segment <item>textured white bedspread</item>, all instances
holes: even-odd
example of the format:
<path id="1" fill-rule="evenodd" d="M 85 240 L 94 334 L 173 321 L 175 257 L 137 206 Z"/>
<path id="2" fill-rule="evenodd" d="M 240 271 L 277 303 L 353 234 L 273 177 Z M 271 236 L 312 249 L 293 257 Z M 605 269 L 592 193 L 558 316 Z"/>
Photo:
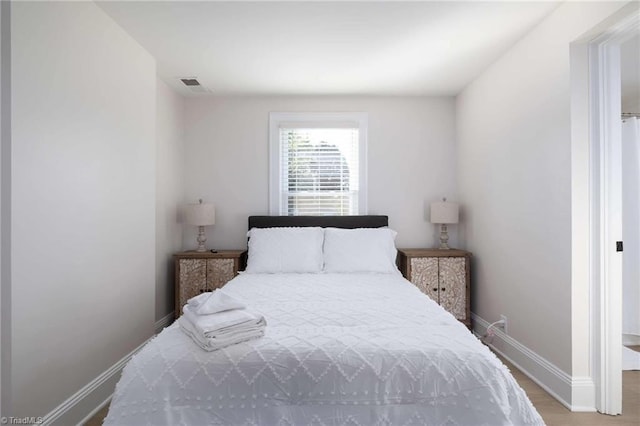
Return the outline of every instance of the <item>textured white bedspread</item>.
<path id="1" fill-rule="evenodd" d="M 268 323 L 265 337 L 212 352 L 204 352 L 174 324 L 152 340 L 128 363 L 117 386 L 105 425 L 391 425 L 516 425 L 543 424 L 542 420 L 504 365 L 460 323 L 401 276 L 392 274 L 242 274 L 224 286 L 225 292 L 245 302 L 252 309 L 264 315 Z"/>

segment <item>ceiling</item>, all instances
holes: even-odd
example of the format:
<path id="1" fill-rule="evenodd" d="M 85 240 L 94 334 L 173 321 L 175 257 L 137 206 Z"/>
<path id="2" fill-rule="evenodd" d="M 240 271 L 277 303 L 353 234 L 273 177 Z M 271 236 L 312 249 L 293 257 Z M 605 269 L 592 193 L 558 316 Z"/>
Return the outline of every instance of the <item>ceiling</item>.
<path id="1" fill-rule="evenodd" d="M 105 1 L 97 4 L 156 58 L 159 77 L 185 95 L 198 96 L 182 85 L 178 78 L 196 77 L 210 94 L 225 95 L 455 95 L 546 16 L 558 6 L 559 2 L 536 1 L 532 2 L 425 1 L 401 2 L 332 2 L 158 1 Z"/>

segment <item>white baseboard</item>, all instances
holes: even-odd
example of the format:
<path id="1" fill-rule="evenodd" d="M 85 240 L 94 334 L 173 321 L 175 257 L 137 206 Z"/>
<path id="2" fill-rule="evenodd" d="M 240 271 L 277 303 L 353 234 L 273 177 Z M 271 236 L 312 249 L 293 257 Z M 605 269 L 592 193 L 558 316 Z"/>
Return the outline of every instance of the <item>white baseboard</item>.
<path id="1" fill-rule="evenodd" d="M 101 409 L 110 402 L 116 384 L 119 379 L 123 368 L 136 353 L 152 339 L 150 338 L 144 342 L 104 372 L 66 400 L 43 418 L 42 424 L 46 425 L 59 424 L 63 425 L 70 424 L 75 424 L 82 425 L 97 413 Z M 155 323 L 155 333 L 157 334 L 173 322 L 174 313 L 172 312 Z"/>
<path id="2" fill-rule="evenodd" d="M 155 327 L 155 333 L 157 334 L 161 332 L 164 328 L 172 324 L 174 320 L 174 312 L 171 312 L 164 317 L 157 321 L 156 320 Z"/>
<path id="3" fill-rule="evenodd" d="M 592 377 L 574 377 L 572 380 L 572 403 L 569 409 L 574 412 L 596 412 L 596 388 Z"/>
<path id="4" fill-rule="evenodd" d="M 626 346 L 635 346 L 640 345 L 640 335 L 634 334 L 630 334 L 623 333 L 622 338 L 622 344 Z"/>
<path id="5" fill-rule="evenodd" d="M 148 341 L 147 340 L 132 351 L 103 373 L 66 400 L 43 418 L 43 425 L 60 424 L 74 424 L 78 419 L 86 418 L 86 413 L 90 410 L 82 407 L 91 407 L 92 411 L 97 411 L 94 407 L 99 406 L 100 401 L 105 401 L 104 395 L 108 396 L 107 401 L 112 394 L 116 383 L 120 376 L 121 371 L 134 354 L 142 348 Z"/>
<path id="6" fill-rule="evenodd" d="M 80 421 L 77 425 L 77 426 L 81 426 L 83 425 L 91 419 L 97 413 L 110 403 L 112 398 L 112 394 L 100 404 L 96 407 Z"/>
<path id="7" fill-rule="evenodd" d="M 491 348 L 501 355 L 515 366 L 571 411 L 586 411 L 591 412 L 595 411 L 595 386 L 591 377 L 573 377 L 502 331 L 496 328 Z M 473 313 L 474 333 L 480 336 L 484 335 L 490 323 Z"/>

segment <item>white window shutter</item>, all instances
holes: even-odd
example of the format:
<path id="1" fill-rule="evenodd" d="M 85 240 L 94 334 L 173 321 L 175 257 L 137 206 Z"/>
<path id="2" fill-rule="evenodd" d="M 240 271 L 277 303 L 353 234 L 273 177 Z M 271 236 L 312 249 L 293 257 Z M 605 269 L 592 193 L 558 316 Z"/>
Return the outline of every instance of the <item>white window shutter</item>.
<path id="1" fill-rule="evenodd" d="M 274 120 L 273 113 L 271 119 L 271 214 L 286 215 L 353 215 L 366 213 L 362 201 L 367 199 L 363 197 L 363 173 L 365 153 L 366 129 L 362 130 L 362 121 L 354 120 L 347 117 L 341 120 L 338 114 L 333 114 L 329 117 L 317 114 L 295 114 L 286 114 L 286 119 Z"/>

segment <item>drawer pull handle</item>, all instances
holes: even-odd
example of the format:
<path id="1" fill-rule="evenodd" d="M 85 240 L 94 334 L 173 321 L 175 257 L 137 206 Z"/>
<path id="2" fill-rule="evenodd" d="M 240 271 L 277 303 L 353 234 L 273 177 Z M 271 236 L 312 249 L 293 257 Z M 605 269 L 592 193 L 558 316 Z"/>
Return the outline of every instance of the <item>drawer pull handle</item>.
<path id="1" fill-rule="evenodd" d="M 433 288 L 433 291 L 436 292 L 438 291 L 438 288 Z"/>
<path id="2" fill-rule="evenodd" d="M 446 289 L 447 288 L 442 287 L 441 290 L 442 291 L 444 292 Z"/>

